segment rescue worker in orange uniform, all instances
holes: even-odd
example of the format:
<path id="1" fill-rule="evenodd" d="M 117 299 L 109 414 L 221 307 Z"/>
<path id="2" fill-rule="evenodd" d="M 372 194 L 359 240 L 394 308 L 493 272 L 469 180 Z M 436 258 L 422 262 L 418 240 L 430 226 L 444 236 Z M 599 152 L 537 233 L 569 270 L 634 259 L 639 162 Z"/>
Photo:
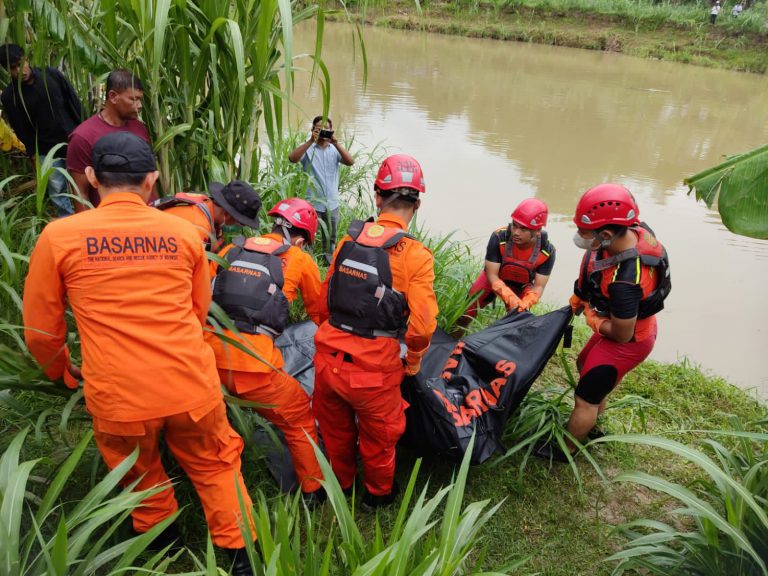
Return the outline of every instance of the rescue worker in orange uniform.
<path id="1" fill-rule="evenodd" d="M 216 245 L 221 237 L 223 226 L 237 224 L 258 230 L 258 213 L 261 207 L 261 200 L 259 195 L 248 182 L 234 180 L 225 185 L 217 182 L 210 183 L 209 188 L 211 195 L 187 192 L 178 193 L 172 197 L 162 198 L 154 202 L 152 206 L 185 219 L 195 225 L 205 246 L 216 251 L 221 247 Z"/>
<path id="2" fill-rule="evenodd" d="M 420 194 L 426 192 L 422 170 L 415 158 L 401 154 L 388 157 L 381 166 L 375 181 L 375 204 L 380 214 L 376 222 L 354 221 L 335 253 L 323 287 L 325 309 L 315 338 L 316 354 L 314 359 L 316 374 L 313 408 L 333 470 L 343 490 L 350 492 L 355 481 L 358 450 L 362 460 L 364 483 L 363 505 L 370 508 L 388 505 L 395 500 L 399 489 L 394 480 L 396 443 L 404 432 L 406 403 L 399 390 L 404 376 L 417 374 L 436 327 L 437 303 L 433 288 L 434 276 L 433 257 L 429 250 L 405 231 L 420 205 Z M 407 350 L 403 361 L 400 356 L 400 338 L 403 334 Z"/>
<path id="3" fill-rule="evenodd" d="M 639 210 L 630 191 L 619 184 L 607 183 L 591 188 L 582 195 L 573 218 L 578 229 L 573 242 L 586 251 L 570 302 L 575 314 L 583 311 L 587 324 L 595 332 L 576 359 L 580 377 L 575 393 L 575 406 L 568 423 L 568 432 L 580 442 L 603 434 L 594 428 L 598 415 L 604 411 L 607 396 L 621 381 L 626 374 L 646 359 L 653 349 L 657 335 L 656 313 L 663 309 L 663 303 L 671 288 L 668 255 L 647 225 L 640 223 Z M 557 447 L 539 446 L 538 455 L 568 461 Z M 571 450 L 576 449 L 569 439 L 568 444 Z"/>
<path id="4" fill-rule="evenodd" d="M 300 291 L 306 312 L 315 323 L 319 323 L 322 306 L 320 301 L 321 285 L 319 269 L 310 255 L 302 249 L 312 247 L 318 224 L 317 215 L 313 207 L 304 199 L 293 198 L 279 201 L 268 213 L 276 220 L 272 232 L 259 237 L 237 240 L 218 253 L 231 264 L 227 270 L 212 261 L 213 299 L 232 319 L 240 334 L 223 328 L 225 338 L 235 340 L 253 352 L 258 358 L 228 344 L 212 332 L 206 332 L 206 339 L 214 351 L 221 380 L 232 394 L 247 400 L 271 406 L 255 410 L 272 422 L 284 433 L 305 501 L 310 505 L 322 502 L 326 495 L 320 484 L 322 473 L 309 438 L 318 443 L 317 431 L 310 407 L 310 398 L 295 379 L 283 371 L 284 360 L 274 341 L 288 323 L 288 303 L 294 301 Z"/>
<path id="5" fill-rule="evenodd" d="M 555 263 L 555 247 L 549 242 L 547 232 L 543 229 L 547 222 L 548 209 L 545 203 L 535 198 L 529 198 L 522 201 L 513 211 L 510 224 L 493 232 L 487 245 L 485 267 L 470 289 L 470 296 L 479 295 L 477 299 L 468 307 L 458 325 L 466 328 L 471 318 L 476 318 L 479 309 L 488 305 L 498 296 L 504 303 L 508 312 L 514 309 L 521 311 L 529 309 L 539 301 L 544 291 Z"/>
<path id="6" fill-rule="evenodd" d="M 201 500 L 213 542 L 234 555 L 236 574 L 251 575 L 240 527 L 241 512 L 236 485 L 249 511 L 250 501 L 240 472 L 243 441 L 228 423 L 213 352 L 203 339 L 203 328 L 211 298 L 209 267 L 196 230 L 189 223 L 148 207 L 146 202 L 159 175 L 150 145 L 129 132 L 115 132 L 101 138 L 94 146 L 92 166 L 86 168 L 87 181 L 98 190 L 102 201 L 98 207 L 46 225 L 31 255 L 23 302 L 26 345 L 52 381 L 62 378 L 73 389 L 82 375 L 87 410 L 92 415 L 95 442 L 108 468 L 116 467 L 138 447 L 139 457 L 122 482 L 126 485 L 136 481 L 139 491 L 163 484 L 168 488 L 145 499 L 132 513 L 134 531 L 143 533 L 179 510 L 172 485 L 163 468 L 158 447 L 161 435 L 193 484 Z M 66 343 L 67 329 L 65 313 L 67 301 L 74 314 L 81 338 L 82 370 L 71 363 Z M 173 523 L 154 543 L 181 545 L 179 530 Z"/>

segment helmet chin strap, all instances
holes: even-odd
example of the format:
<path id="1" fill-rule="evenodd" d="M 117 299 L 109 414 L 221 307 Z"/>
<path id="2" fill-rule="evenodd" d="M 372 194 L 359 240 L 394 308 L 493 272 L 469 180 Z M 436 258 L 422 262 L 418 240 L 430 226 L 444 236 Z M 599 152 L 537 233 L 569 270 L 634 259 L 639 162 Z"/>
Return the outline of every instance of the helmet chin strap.
<path id="1" fill-rule="evenodd" d="M 292 227 L 284 218 L 280 217 L 276 219 L 276 224 L 280 226 L 284 240 L 284 244 L 288 245 L 292 245 L 291 239 L 291 235 L 289 229 Z"/>
<path id="2" fill-rule="evenodd" d="M 381 210 L 396 200 L 396 199 L 404 197 L 409 195 L 397 193 L 394 193 L 387 197 L 382 199 L 382 204 L 378 210 L 378 214 L 380 214 Z M 418 198 L 418 193 L 416 193 L 416 197 Z"/>

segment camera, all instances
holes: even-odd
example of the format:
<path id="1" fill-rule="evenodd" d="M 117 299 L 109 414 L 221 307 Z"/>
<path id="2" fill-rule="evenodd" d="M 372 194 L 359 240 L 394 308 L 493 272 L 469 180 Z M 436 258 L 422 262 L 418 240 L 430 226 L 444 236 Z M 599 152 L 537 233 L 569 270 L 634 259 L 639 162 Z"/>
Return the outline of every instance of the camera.
<path id="1" fill-rule="evenodd" d="M 321 129 L 319 133 L 319 138 L 326 139 L 330 139 L 333 137 L 334 131 L 332 130 Z"/>

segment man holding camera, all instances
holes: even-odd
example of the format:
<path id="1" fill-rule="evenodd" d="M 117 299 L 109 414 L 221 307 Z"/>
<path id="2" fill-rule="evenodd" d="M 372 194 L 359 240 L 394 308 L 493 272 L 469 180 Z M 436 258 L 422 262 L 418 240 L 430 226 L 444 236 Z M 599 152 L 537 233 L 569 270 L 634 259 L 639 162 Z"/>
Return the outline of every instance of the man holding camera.
<path id="1" fill-rule="evenodd" d="M 339 215 L 339 163 L 349 166 L 354 165 L 354 159 L 335 137 L 331 118 L 324 119 L 323 116 L 317 116 L 313 119 L 310 139 L 293 150 L 288 157 L 290 162 L 295 163 L 301 162 L 304 170 L 310 173 L 310 184 L 307 189 L 307 198 L 316 210 L 319 221 L 324 222 L 325 226 L 320 229 L 321 241 L 326 259 L 329 263 L 336 246 L 336 238 Z"/>

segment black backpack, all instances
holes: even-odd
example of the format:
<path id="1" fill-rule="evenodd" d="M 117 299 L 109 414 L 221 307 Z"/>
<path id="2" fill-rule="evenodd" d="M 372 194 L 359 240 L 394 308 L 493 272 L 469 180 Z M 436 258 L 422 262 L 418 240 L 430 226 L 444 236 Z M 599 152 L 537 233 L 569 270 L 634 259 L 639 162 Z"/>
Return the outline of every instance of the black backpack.
<path id="1" fill-rule="evenodd" d="M 392 275 L 387 250 L 395 246 L 404 238 L 414 238 L 404 231 L 358 220 L 351 223 L 347 233 L 353 240 L 344 243 L 337 253 L 333 273 L 329 282 L 328 294 L 329 322 L 334 327 L 366 338 L 385 337 L 399 337 L 405 332 L 408 309 L 404 295 L 392 288 Z"/>
<path id="2" fill-rule="evenodd" d="M 288 250 L 290 246 L 264 237 L 246 239 L 239 237 L 233 240 L 234 247 L 229 250 L 225 256 L 230 265 L 227 269 L 219 268 L 212 285 L 213 299 L 229 316 L 240 331 L 251 334 L 260 333 L 275 337 L 281 334 L 288 322 L 289 303 L 282 290 L 284 282 L 281 260 L 278 256 Z"/>

